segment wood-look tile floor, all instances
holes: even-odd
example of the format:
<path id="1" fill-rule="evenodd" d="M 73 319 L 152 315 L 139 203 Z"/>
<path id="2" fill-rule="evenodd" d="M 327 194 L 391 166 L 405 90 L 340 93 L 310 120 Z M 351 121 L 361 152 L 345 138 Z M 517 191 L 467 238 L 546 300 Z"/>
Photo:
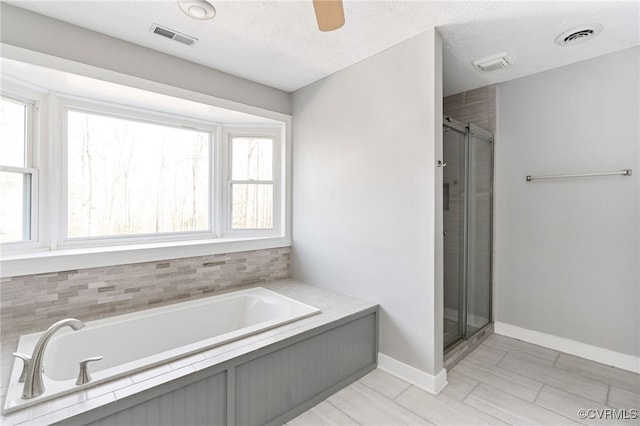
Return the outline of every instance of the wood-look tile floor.
<path id="1" fill-rule="evenodd" d="M 376 370 L 289 422 L 288 426 L 357 425 L 395 426 L 412 425 L 573 425 L 577 424 L 640 425 L 640 418 L 632 419 L 634 411 L 640 414 L 640 375 L 499 335 L 491 335 L 481 346 L 448 372 L 448 386 L 436 397 L 381 370 Z M 579 409 L 592 410 L 590 414 L 608 413 L 609 419 L 581 419 L 577 414 Z M 613 419 L 612 416 L 626 414 L 627 419 Z M 626 412 L 610 410 L 626 409 Z"/>

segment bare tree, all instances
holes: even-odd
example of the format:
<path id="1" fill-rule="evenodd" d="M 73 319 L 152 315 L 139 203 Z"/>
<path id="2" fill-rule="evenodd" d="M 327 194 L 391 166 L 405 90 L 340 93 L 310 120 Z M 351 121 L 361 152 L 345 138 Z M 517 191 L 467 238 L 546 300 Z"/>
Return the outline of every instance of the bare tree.
<path id="1" fill-rule="evenodd" d="M 88 184 L 88 193 L 83 204 L 83 211 L 86 210 L 88 231 L 87 235 L 91 235 L 92 227 L 92 213 L 93 191 L 92 159 L 91 150 L 91 135 L 89 129 L 89 116 L 85 115 L 83 133 L 83 153 L 81 166 L 83 178 L 83 184 Z"/>

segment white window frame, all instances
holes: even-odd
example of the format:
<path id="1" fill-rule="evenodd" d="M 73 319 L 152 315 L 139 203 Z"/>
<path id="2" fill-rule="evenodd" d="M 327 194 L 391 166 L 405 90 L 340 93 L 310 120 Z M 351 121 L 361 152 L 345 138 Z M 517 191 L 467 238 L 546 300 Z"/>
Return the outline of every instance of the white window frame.
<path id="1" fill-rule="evenodd" d="M 25 147 L 24 160 L 25 164 L 23 167 L 0 165 L 0 171 L 22 174 L 24 176 L 29 176 L 29 208 L 27 217 L 27 212 L 23 211 L 23 218 L 28 226 L 29 238 L 24 240 L 2 243 L 3 247 L 11 251 L 25 251 L 42 247 L 40 236 L 42 232 L 40 218 L 40 180 L 38 152 L 41 120 L 40 115 L 40 108 L 43 97 L 43 93 L 21 84 L 8 81 L 3 79 L 0 92 L 2 97 L 21 104 L 25 105 Z"/>
<path id="2" fill-rule="evenodd" d="M 283 220 L 282 201 L 283 165 L 284 161 L 283 154 L 284 150 L 282 130 L 278 127 L 260 126 L 224 126 L 222 138 L 224 142 L 222 155 L 226 160 L 223 166 L 225 185 L 223 205 L 226 207 L 223 213 L 224 223 L 223 236 L 236 237 L 254 237 L 277 236 L 282 235 L 283 231 L 282 226 Z M 232 229 L 232 185 L 243 183 L 255 184 L 268 183 L 273 184 L 273 227 L 266 229 Z M 232 142 L 234 137 L 243 137 L 268 138 L 273 140 L 273 175 L 271 181 L 240 181 L 232 179 Z"/>
<path id="3" fill-rule="evenodd" d="M 291 158 L 292 118 L 290 114 L 214 96 L 204 92 L 199 92 L 97 68 L 77 62 L 66 62 L 37 52 L 6 48 L 2 57 L 23 64 L 18 67 L 6 67 L 1 76 L 3 93 L 7 82 L 15 83 L 21 88 L 11 94 L 38 101 L 33 144 L 33 166 L 38 172 L 37 182 L 39 190 L 32 206 L 36 211 L 31 222 L 39 227 L 31 236 L 40 238 L 37 242 L 12 244 L 6 243 L 0 244 L 0 277 L 8 277 L 125 264 L 291 246 Z M 215 183 L 213 191 L 214 238 L 167 241 L 139 242 L 116 240 L 105 246 L 95 244 L 60 246 L 58 240 L 61 203 L 61 159 L 67 156 L 61 150 L 58 97 L 67 97 L 146 111 L 153 114 L 176 116 L 211 122 L 210 117 L 219 123 L 215 136 L 213 158 L 219 160 L 212 172 Z M 275 190 L 274 223 L 278 223 L 279 229 L 247 233 L 243 230 L 229 233 L 225 231 L 226 215 L 225 209 L 227 157 L 223 127 L 238 128 L 244 133 L 250 128 L 267 128 L 279 137 L 279 157 L 278 186 Z M 28 88 L 34 95 L 21 89 Z M 257 119 L 252 123 L 250 116 Z"/>
<path id="4" fill-rule="evenodd" d="M 176 115 L 153 112 L 133 107 L 104 102 L 95 101 L 64 95 L 57 97 L 58 122 L 60 127 L 59 148 L 60 157 L 56 162 L 60 164 L 59 171 L 59 207 L 57 230 L 57 248 L 114 246 L 160 242 L 184 241 L 210 239 L 214 239 L 219 237 L 215 230 L 217 196 L 215 176 L 216 168 L 216 156 L 218 141 L 217 135 L 219 124 L 214 122 L 208 122 L 181 117 Z M 98 115 L 172 127 L 185 128 L 208 133 L 210 138 L 209 143 L 209 186 L 207 207 L 209 211 L 208 224 L 208 229 L 195 231 L 137 234 L 118 236 L 80 237 L 69 238 L 68 233 L 68 182 L 67 115 L 69 111 L 78 111 Z"/>

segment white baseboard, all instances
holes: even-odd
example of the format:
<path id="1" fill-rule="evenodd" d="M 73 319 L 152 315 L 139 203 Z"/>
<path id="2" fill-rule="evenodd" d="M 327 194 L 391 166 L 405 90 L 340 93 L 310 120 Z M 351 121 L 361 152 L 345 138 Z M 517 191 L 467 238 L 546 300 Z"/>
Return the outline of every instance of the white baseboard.
<path id="1" fill-rule="evenodd" d="M 587 359 L 597 362 L 640 374 L 640 357 L 621 353 L 561 337 L 532 330 L 500 322 L 494 322 L 494 333 L 514 338 Z"/>
<path id="2" fill-rule="evenodd" d="M 387 372 L 430 393 L 436 395 L 448 384 L 446 373 L 446 369 L 443 368 L 439 373 L 434 376 L 416 368 L 408 365 L 379 352 L 378 357 L 378 368 Z"/>

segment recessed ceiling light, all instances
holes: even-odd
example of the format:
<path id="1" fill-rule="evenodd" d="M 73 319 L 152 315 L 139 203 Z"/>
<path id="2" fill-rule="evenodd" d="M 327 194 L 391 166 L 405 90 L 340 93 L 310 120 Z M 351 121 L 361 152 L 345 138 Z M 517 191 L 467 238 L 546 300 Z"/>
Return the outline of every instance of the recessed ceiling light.
<path id="1" fill-rule="evenodd" d="M 180 9 L 187 15 L 195 19 L 202 20 L 208 20 L 214 18 L 216 14 L 216 10 L 211 4 L 204 0 L 181 0 L 179 4 Z"/>
<path id="2" fill-rule="evenodd" d="M 595 36 L 602 31 L 603 27 L 601 24 L 595 23 L 591 23 L 572 28 L 564 32 L 556 37 L 555 43 L 562 46 L 567 46 L 581 43 Z"/>

